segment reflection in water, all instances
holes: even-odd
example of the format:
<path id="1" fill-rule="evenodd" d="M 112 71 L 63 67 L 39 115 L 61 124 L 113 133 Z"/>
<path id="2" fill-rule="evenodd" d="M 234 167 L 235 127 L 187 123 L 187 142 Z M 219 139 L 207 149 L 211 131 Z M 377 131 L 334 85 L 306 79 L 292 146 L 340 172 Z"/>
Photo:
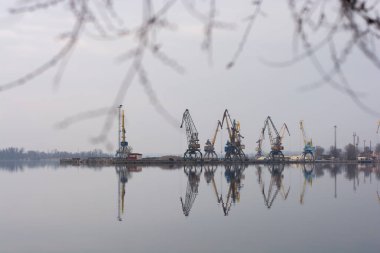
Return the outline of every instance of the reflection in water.
<path id="1" fill-rule="evenodd" d="M 268 169 L 271 175 L 270 183 L 269 186 L 267 194 L 265 194 L 265 185 L 263 181 L 261 179 L 261 186 L 262 192 L 264 199 L 264 203 L 267 207 L 269 209 L 272 207 L 273 203 L 277 196 L 279 192 L 280 192 L 284 200 L 286 200 L 289 194 L 290 190 L 290 185 L 286 191 L 285 188 L 283 184 L 283 178 L 284 164 L 272 164 Z M 273 191 L 273 187 L 275 187 L 274 194 Z"/>
<path id="2" fill-rule="evenodd" d="M 243 187 L 242 181 L 245 177 L 243 173 L 245 168 L 244 165 L 240 164 L 235 164 L 231 165 L 226 165 L 225 168 L 225 173 L 224 173 L 226 180 L 229 185 L 228 192 L 226 196 L 226 200 L 224 201 L 222 196 L 221 194 L 220 201 L 222 204 L 223 211 L 225 216 L 227 216 L 231 208 L 232 203 L 238 203 L 240 200 L 240 192 Z"/>
<path id="3" fill-rule="evenodd" d="M 27 169 L 37 169 L 46 168 L 61 169 L 64 167 L 60 166 L 59 161 L 55 160 L 39 160 L 33 161 L 35 160 L 27 161 L 22 161 L 14 160 L 16 161 L 9 160 L 11 161 L 0 161 L 0 170 L 8 171 L 9 172 L 23 172 Z"/>
<path id="4" fill-rule="evenodd" d="M 92 168 L 79 166 L 33 169 L 24 168 L 25 173 L 14 173 L 0 169 L 0 210 L 4 215 L 0 216 L 1 232 L 0 252 L 42 252 L 57 252 L 57 244 L 66 252 L 172 252 L 210 252 L 219 253 L 232 251 L 245 252 L 286 252 L 359 252 L 378 253 L 380 246 L 378 238 L 380 223 L 380 165 L 350 166 L 346 164 L 316 164 L 314 168 L 308 163 L 306 167 L 287 164 L 270 167 L 263 165 L 251 165 L 247 167 L 231 166 L 176 168 L 143 167 L 143 174 L 133 173 L 141 169 L 130 167 L 106 167 Z M 337 182 L 338 198 L 334 199 L 334 187 L 335 177 Z M 184 184 L 180 187 L 181 180 L 185 180 L 189 185 Z M 26 188 L 28 197 L 24 199 Z M 352 188 L 355 181 L 356 191 Z"/>
<path id="5" fill-rule="evenodd" d="M 129 179 L 132 177 L 131 172 L 140 172 L 142 169 L 139 167 L 116 166 L 116 172 L 118 176 L 118 214 L 117 219 L 122 222 L 124 214 L 125 198 L 125 186 Z"/>
<path id="6" fill-rule="evenodd" d="M 307 186 L 308 184 L 311 188 L 312 185 L 313 177 L 315 177 L 314 170 L 315 164 L 311 163 L 309 164 L 303 164 L 303 168 L 302 170 L 304 178 L 304 182 L 302 190 L 300 196 L 300 204 L 303 204 L 304 202 L 304 198 Z"/>
<path id="7" fill-rule="evenodd" d="M 359 186 L 358 169 L 358 165 L 354 164 L 347 164 L 346 175 L 346 176 L 349 180 L 353 180 L 353 190 L 356 191 L 358 186 Z"/>
<path id="8" fill-rule="evenodd" d="M 207 184 L 210 184 L 211 181 L 213 189 L 213 190 L 215 194 L 218 205 L 219 204 L 221 203 L 221 194 L 219 197 L 219 195 L 215 181 L 215 171 L 217 170 L 217 166 L 213 165 L 208 165 L 205 169 L 204 176 Z"/>
<path id="9" fill-rule="evenodd" d="M 185 200 L 184 202 L 181 196 L 180 199 L 182 207 L 183 212 L 185 216 L 189 216 L 189 214 L 195 200 L 196 196 L 198 193 L 198 189 L 200 180 L 200 176 L 202 172 L 202 166 L 198 167 L 195 165 L 185 165 L 184 168 L 184 172 L 188 178 Z"/>

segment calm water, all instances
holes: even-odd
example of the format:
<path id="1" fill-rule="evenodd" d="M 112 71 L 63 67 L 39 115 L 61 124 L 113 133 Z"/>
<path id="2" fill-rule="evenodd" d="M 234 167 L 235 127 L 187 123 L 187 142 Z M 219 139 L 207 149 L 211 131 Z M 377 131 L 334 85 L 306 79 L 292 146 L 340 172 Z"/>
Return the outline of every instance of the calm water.
<path id="1" fill-rule="evenodd" d="M 49 164 L 37 165 L 0 164 L 0 252 L 150 252 L 304 252 L 380 252 L 380 169 L 373 166 L 339 165 L 293 166 L 204 167 L 170 168 L 148 167 L 106 167 L 100 168 L 78 167 L 61 167 Z"/>

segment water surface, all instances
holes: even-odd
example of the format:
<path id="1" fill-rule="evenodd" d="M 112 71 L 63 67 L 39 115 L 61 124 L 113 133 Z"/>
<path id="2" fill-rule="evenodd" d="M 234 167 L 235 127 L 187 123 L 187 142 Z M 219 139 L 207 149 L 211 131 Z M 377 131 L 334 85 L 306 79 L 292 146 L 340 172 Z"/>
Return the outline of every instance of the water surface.
<path id="1" fill-rule="evenodd" d="M 239 166 L 161 168 L 157 167 L 62 167 L 52 164 L 36 165 L 0 164 L 0 252 L 163 252 L 329 252 L 380 252 L 380 199 L 379 192 L 380 168 L 373 165 L 313 165 Z"/>

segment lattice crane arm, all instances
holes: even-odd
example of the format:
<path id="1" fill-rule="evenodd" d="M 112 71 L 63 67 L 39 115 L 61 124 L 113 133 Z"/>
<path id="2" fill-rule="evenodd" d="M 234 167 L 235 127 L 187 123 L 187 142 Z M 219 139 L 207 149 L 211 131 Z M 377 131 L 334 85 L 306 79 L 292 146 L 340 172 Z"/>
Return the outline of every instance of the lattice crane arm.
<path id="1" fill-rule="evenodd" d="M 230 141 L 233 141 L 233 134 L 231 128 L 231 127 L 233 124 L 233 123 L 229 114 L 228 110 L 226 109 L 223 115 L 222 123 L 221 124 L 221 128 L 222 128 L 224 124 L 224 120 L 225 122 L 226 120 L 227 128 L 229 135 Z"/>
<path id="2" fill-rule="evenodd" d="M 187 140 L 189 145 L 195 143 L 196 143 L 199 141 L 198 136 L 198 132 L 192 119 L 188 109 L 186 109 L 184 113 L 182 118 L 182 122 L 180 128 L 182 128 L 184 123 L 185 123 L 185 128 L 187 136 Z"/>
<path id="3" fill-rule="evenodd" d="M 261 132 L 260 136 L 257 142 L 256 143 L 258 144 L 256 150 L 257 151 L 261 151 L 262 149 L 263 140 L 265 139 L 264 131 L 265 129 L 264 127 Z"/>
<path id="4" fill-rule="evenodd" d="M 275 138 L 273 138 L 272 128 L 275 133 L 277 139 L 279 136 L 279 134 L 273 122 L 270 117 L 271 116 L 268 116 L 264 123 L 263 134 L 264 134 L 266 129 L 267 129 L 269 137 L 269 139 L 272 147 L 275 143 Z"/>
<path id="5" fill-rule="evenodd" d="M 285 134 L 286 131 L 290 137 L 290 133 L 288 128 L 286 124 L 287 123 L 284 123 L 280 131 L 280 135 L 281 139 L 283 139 Z"/>

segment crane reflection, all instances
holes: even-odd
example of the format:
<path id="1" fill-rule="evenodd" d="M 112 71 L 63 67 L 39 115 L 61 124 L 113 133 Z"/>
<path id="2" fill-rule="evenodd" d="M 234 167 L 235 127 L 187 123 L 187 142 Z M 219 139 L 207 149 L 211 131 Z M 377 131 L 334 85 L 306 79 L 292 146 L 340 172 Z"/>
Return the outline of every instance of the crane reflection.
<path id="1" fill-rule="evenodd" d="M 117 176 L 118 176 L 118 213 L 117 217 L 118 221 L 122 221 L 124 216 L 125 208 L 124 209 L 125 203 L 125 192 L 126 194 L 125 187 L 126 183 L 129 181 L 132 176 L 132 172 L 139 172 L 142 170 L 141 167 L 134 167 L 120 166 L 116 166 L 115 168 Z"/>
<path id="2" fill-rule="evenodd" d="M 303 164 L 302 173 L 304 178 L 304 182 L 300 196 L 300 203 L 301 205 L 304 204 L 304 198 L 307 186 L 308 184 L 311 188 L 313 181 L 314 176 L 315 178 L 314 169 L 315 165 L 316 164 L 312 163 L 305 164 L 307 163 Z"/>
<path id="3" fill-rule="evenodd" d="M 196 197 L 198 193 L 198 189 L 200 180 L 200 178 L 202 171 L 202 166 L 190 165 L 185 165 L 184 168 L 184 172 L 186 175 L 188 179 L 186 191 L 185 200 L 181 196 L 180 198 L 182 209 L 183 212 L 185 216 L 189 216 L 190 212 L 191 209 L 194 203 Z"/>
<path id="4" fill-rule="evenodd" d="M 223 212 L 226 217 L 229 214 L 232 204 L 238 203 L 240 200 L 240 192 L 244 185 L 242 184 L 242 180 L 245 179 L 245 175 L 243 173 L 246 167 L 242 164 L 234 164 L 232 165 L 226 165 L 225 167 L 225 171 L 224 175 L 226 180 L 229 185 L 228 192 L 226 196 L 225 201 L 222 196 L 221 194 L 220 201 L 222 204 Z"/>
<path id="5" fill-rule="evenodd" d="M 269 210 L 272 206 L 274 201 L 279 193 L 280 193 L 285 201 L 288 197 L 290 190 L 290 185 L 286 191 L 283 182 L 284 174 L 283 176 L 284 166 L 286 165 L 279 163 L 274 163 L 268 169 L 271 175 L 271 177 L 267 193 L 265 193 L 265 183 L 262 179 L 261 182 L 261 190 L 264 200 L 264 204 Z"/>

